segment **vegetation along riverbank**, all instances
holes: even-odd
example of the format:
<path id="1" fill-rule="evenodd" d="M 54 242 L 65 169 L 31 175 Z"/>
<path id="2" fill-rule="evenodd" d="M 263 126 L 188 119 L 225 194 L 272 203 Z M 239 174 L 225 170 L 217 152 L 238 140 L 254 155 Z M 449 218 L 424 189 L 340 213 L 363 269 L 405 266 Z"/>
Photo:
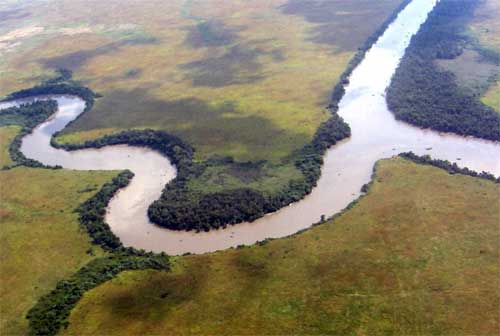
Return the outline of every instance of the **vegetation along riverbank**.
<path id="1" fill-rule="evenodd" d="M 130 172 L 125 171 L 120 174 L 109 183 L 104 183 L 99 191 L 76 210 L 81 227 L 87 231 L 93 243 L 98 244 L 100 253 L 106 253 L 102 256 L 92 261 L 66 280 L 59 281 L 54 290 L 40 297 L 34 307 L 27 312 L 31 333 L 39 335 L 52 335 L 64 328 L 71 328 L 73 323 L 68 318 L 73 307 L 77 305 L 80 299 L 86 297 L 85 293 L 102 284 L 107 285 L 109 280 L 119 275 L 125 270 L 132 270 L 151 269 L 166 270 L 170 269 L 170 258 L 162 254 L 152 254 L 123 247 L 119 241 L 109 229 L 104 220 L 105 207 L 115 192 L 120 188 L 126 185 L 132 176 Z M 482 177 L 488 180 L 493 178 L 487 174 L 478 174 L 465 169 L 461 169 L 445 161 L 433 160 L 408 153 L 403 156 L 418 162 L 443 168 L 448 172 L 461 175 L 465 174 Z M 263 249 L 280 241 L 292 242 L 310 233 L 306 231 L 292 237 L 283 239 L 264 242 L 255 247 L 238 249 L 232 251 L 252 251 L 256 248 Z M 367 197 L 371 196 L 372 188 L 381 182 L 378 169 L 374 175 Z M 339 220 L 359 207 L 364 202 L 364 197 L 341 216 L 336 216 L 335 221 Z M 400 180 L 405 176 L 411 176 L 416 179 L 414 170 L 405 168 L 400 174 Z M 24 169 L 30 169 L 37 174 L 49 170 L 18 167 L 5 172 L 14 172 Z M 327 330 L 315 323 L 313 318 L 310 330 Z M 151 278 L 141 280 L 148 289 L 151 284 Z M 83 187 L 82 192 L 95 192 L 96 188 Z M 86 254 L 90 256 L 97 253 L 95 249 L 87 249 Z M 344 322 L 343 326 L 349 330 L 355 325 Z M 159 294 L 162 300 L 170 296 L 163 292 Z M 460 181 L 459 185 L 470 190 L 469 186 Z M 256 274 L 252 261 L 250 274 Z M 394 173 L 387 173 L 381 176 L 392 177 Z M 438 177 L 431 174 L 427 178 L 433 179 Z M 286 330 L 286 326 L 280 324 L 279 328 Z M 58 170 L 53 172 L 69 173 L 63 170 Z M 438 174 L 439 180 L 443 180 L 444 176 Z M 324 226 L 331 225 L 329 221 L 325 221 Z M 395 327 L 399 327 L 399 322 L 395 320 Z M 489 194 L 482 192 L 482 198 Z M 129 273 L 141 276 L 143 273 Z M 384 198 L 376 195 L 376 200 Z M 168 289 L 166 293 L 175 293 Z M 451 186 L 444 186 L 448 191 Z M 181 263 L 184 258 L 177 258 Z M 77 327 L 83 323 L 77 322 Z M 418 180 L 420 184 L 426 182 Z M 160 288 L 165 289 L 163 283 Z M 152 274 L 156 277 L 156 273 L 145 273 Z M 228 251 L 222 253 L 235 253 Z M 343 327 L 340 323 L 337 327 Z M 408 175 L 411 170 L 412 174 Z"/>
<path id="2" fill-rule="evenodd" d="M 475 17 L 484 11 L 483 7 L 493 8 L 493 17 L 500 12 L 500 7 L 490 0 L 442 0 L 437 4 L 420 30 L 412 39 L 387 91 L 387 100 L 389 108 L 395 114 L 396 118 L 421 127 L 500 141 L 500 117 L 490 91 L 495 92 L 498 80 L 498 67 L 500 63 L 500 50 L 496 47 L 487 44 L 481 35 L 490 30 L 500 32 L 498 25 L 492 21 L 484 20 L 482 29 L 474 29 Z"/>
<path id="3" fill-rule="evenodd" d="M 71 309 L 86 291 L 115 276 L 123 270 L 142 269 L 169 270 L 169 258 L 163 254 L 155 254 L 124 247 L 104 221 L 106 206 L 117 190 L 125 186 L 133 175 L 131 172 L 80 172 L 48 169 L 37 162 L 16 156 L 21 138 L 33 127 L 53 113 L 56 106 L 54 101 L 42 101 L 0 111 L 0 138 L 4 138 L 2 151 L 14 157 L 2 159 L 3 168 L 0 172 L 0 180 L 2 203 L 0 207 L 0 218 L 2 225 L 0 236 L 2 261 L 0 265 L 1 296 L 0 311 L 2 316 L 0 327 L 1 333 L 12 334 L 55 335 L 64 324 Z"/>
<path id="4" fill-rule="evenodd" d="M 428 163 L 418 164 L 403 158 L 379 161 L 367 194 L 343 214 L 296 235 L 259 244 L 210 254 L 174 258 L 171 272 L 141 271 L 126 272 L 86 293 L 71 314 L 68 329 L 62 333 L 69 335 L 98 332 L 109 335 L 146 334 L 170 334 L 187 335 L 201 331 L 211 334 L 442 334 L 464 335 L 473 334 L 494 335 L 500 324 L 498 314 L 497 261 L 499 257 L 497 224 L 499 219 L 498 202 L 499 183 L 461 174 L 451 174 Z"/>
<path id="5" fill-rule="evenodd" d="M 375 32 L 367 39 L 353 56 L 334 88 L 329 105 L 330 117 L 321 123 L 309 143 L 290 154 L 277 164 L 266 160 L 240 162 L 229 156 L 212 156 L 206 160 L 195 160 L 196 152 L 193 147 L 178 137 L 160 130 L 147 129 L 123 131 L 80 143 L 59 142 L 57 137 L 52 142 L 54 146 L 71 150 L 115 144 L 126 144 L 150 147 L 159 151 L 169 157 L 176 166 L 179 174 L 164 190 L 160 199 L 154 202 L 148 210 L 148 216 L 152 222 L 174 230 L 208 230 L 246 221 L 251 221 L 301 199 L 311 191 L 319 177 L 325 151 L 331 146 L 350 135 L 349 127 L 336 113 L 338 103 L 342 96 L 350 74 L 363 57 L 366 52 L 409 1 L 403 1 Z M 10 99 L 40 94 L 75 94 L 87 102 L 86 113 L 90 112 L 97 94 L 73 81 L 69 70 L 59 70 L 57 77 L 30 89 L 22 90 L 10 95 Z M 70 124 L 69 128 L 84 118 L 83 114 Z"/>

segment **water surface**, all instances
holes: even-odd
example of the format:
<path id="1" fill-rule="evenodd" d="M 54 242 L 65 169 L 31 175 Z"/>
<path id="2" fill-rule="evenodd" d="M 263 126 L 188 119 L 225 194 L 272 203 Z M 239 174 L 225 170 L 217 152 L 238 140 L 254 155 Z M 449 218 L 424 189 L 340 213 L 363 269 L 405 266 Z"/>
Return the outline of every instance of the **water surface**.
<path id="1" fill-rule="evenodd" d="M 500 176 L 500 143 L 419 129 L 396 120 L 387 108 L 384 93 L 412 35 L 416 33 L 435 4 L 436 0 L 414 0 L 397 17 L 366 55 L 364 59 L 352 74 L 338 112 L 351 127 L 352 136 L 329 149 L 326 153 L 321 177 L 312 192 L 302 200 L 251 223 L 243 223 L 224 229 L 198 233 L 173 231 L 159 227 L 149 222 L 146 213 L 148 207 L 154 200 L 159 198 L 164 185 L 175 176 L 175 169 L 165 157 L 150 149 L 126 146 L 110 146 L 100 149 L 89 149 L 70 152 L 52 148 L 50 144 L 50 137 L 83 111 L 84 101 L 75 97 L 56 97 L 60 108 L 53 117 L 36 128 L 33 133 L 24 138 L 21 149 L 26 156 L 51 165 L 58 164 L 68 169 L 89 170 L 130 169 L 136 174 L 130 185 L 119 191 L 107 208 L 106 222 L 125 245 L 157 252 L 164 251 L 169 254 L 204 253 L 257 242 L 269 238 L 285 237 L 306 228 L 319 221 L 322 215 L 329 216 L 339 212 L 360 195 L 362 185 L 369 182 L 375 162 L 380 159 L 389 157 L 408 151 L 448 160 L 477 171 L 487 171 Z M 0 108 L 9 105 L 4 103 Z"/>

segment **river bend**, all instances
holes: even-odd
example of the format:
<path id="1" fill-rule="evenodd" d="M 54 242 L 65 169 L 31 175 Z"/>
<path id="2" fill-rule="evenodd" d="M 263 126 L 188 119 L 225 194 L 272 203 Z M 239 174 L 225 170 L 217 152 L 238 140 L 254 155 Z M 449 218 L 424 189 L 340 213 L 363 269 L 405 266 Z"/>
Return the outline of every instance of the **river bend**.
<path id="1" fill-rule="evenodd" d="M 86 149 L 69 152 L 51 147 L 50 140 L 53 134 L 62 129 L 84 111 L 85 103 L 80 98 L 68 96 L 50 97 L 58 102 L 58 110 L 51 118 L 36 127 L 32 133 L 23 138 L 21 149 L 25 156 L 49 165 L 60 165 L 67 169 L 84 170 L 114 170 L 129 169 L 136 174 L 129 185 L 118 192 L 107 208 L 106 221 L 124 245 L 157 252 L 163 251 L 172 255 L 187 253 L 202 253 L 225 249 L 243 244 L 248 245 L 269 238 L 285 237 L 306 228 L 319 221 L 322 215 L 331 216 L 345 208 L 350 202 L 359 197 L 362 185 L 370 181 L 373 166 L 377 160 L 390 157 L 402 152 L 412 151 L 419 155 L 428 154 L 435 158 L 445 159 L 478 171 L 487 171 L 500 176 L 500 143 L 420 129 L 395 120 L 393 114 L 388 110 L 385 99 L 385 91 L 411 38 L 418 30 L 437 0 L 415 0 L 406 7 L 367 53 L 364 59 L 352 73 L 345 94 L 340 102 L 338 112 L 351 127 L 352 136 L 331 147 L 325 155 L 321 176 L 316 187 L 302 200 L 251 223 L 243 223 L 223 229 L 200 233 L 172 231 L 150 223 L 147 216 L 147 209 L 152 202 L 160 197 L 163 186 L 175 177 L 176 171 L 168 159 L 151 149 L 124 145 L 110 146 L 99 149 Z M 0 103 L 0 109 L 23 103 L 29 100 Z"/>

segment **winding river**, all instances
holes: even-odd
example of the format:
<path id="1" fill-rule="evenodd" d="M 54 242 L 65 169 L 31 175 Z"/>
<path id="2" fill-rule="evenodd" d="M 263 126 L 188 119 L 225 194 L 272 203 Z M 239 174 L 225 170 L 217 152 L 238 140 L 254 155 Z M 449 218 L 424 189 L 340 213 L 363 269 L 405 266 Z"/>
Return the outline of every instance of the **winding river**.
<path id="1" fill-rule="evenodd" d="M 49 165 L 60 165 L 67 169 L 84 170 L 99 170 L 130 169 L 136 174 L 129 186 L 119 191 L 111 201 L 107 210 L 106 221 L 124 245 L 173 255 L 187 253 L 202 253 L 225 249 L 243 244 L 250 244 L 269 238 L 277 238 L 287 236 L 309 227 L 324 215 L 328 217 L 344 209 L 350 202 L 359 197 L 361 186 L 369 181 L 375 161 L 410 150 L 418 154 L 428 154 L 435 158 L 445 159 L 478 171 L 487 171 L 500 176 L 500 144 L 493 142 L 424 130 L 397 121 L 387 108 L 384 93 L 412 35 L 416 33 L 437 0 L 415 0 L 406 7 L 367 53 L 364 59 L 352 73 L 338 112 L 351 127 L 352 136 L 329 149 L 326 153 L 321 177 L 312 192 L 302 200 L 251 223 L 243 223 L 223 229 L 200 233 L 171 231 L 150 223 L 146 215 L 148 206 L 159 197 L 165 184 L 175 177 L 176 171 L 167 158 L 150 149 L 123 145 L 105 147 L 100 149 L 88 149 L 69 152 L 51 147 L 50 139 L 54 133 L 62 129 L 83 111 L 85 104 L 80 98 L 68 96 L 56 96 L 50 98 L 57 100 L 59 107 L 57 112 L 23 139 L 21 151 L 28 157 Z M 27 100 L 18 100 L 13 102 L 0 103 L 0 109 L 21 104 Z"/>

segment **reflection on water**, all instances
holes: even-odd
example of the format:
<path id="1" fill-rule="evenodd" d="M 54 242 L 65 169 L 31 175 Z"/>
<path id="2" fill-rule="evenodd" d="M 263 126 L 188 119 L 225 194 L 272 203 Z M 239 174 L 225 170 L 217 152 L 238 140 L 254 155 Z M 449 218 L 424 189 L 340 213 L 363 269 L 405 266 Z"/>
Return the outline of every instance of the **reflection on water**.
<path id="1" fill-rule="evenodd" d="M 68 152 L 50 147 L 50 136 L 83 111 L 84 104 L 80 99 L 72 97 L 57 97 L 59 109 L 55 116 L 35 129 L 32 135 L 25 136 L 21 149 L 26 156 L 51 165 L 59 164 L 66 168 L 103 170 L 128 168 L 136 174 L 130 185 L 119 192 L 109 205 L 106 220 L 116 235 L 128 246 L 172 254 L 209 252 L 234 247 L 241 244 L 250 244 L 269 238 L 283 237 L 309 227 L 324 215 L 329 216 L 338 212 L 359 196 L 361 186 L 369 181 L 374 164 L 377 160 L 411 150 L 418 154 L 428 154 L 436 158 L 445 159 L 478 171 L 486 170 L 500 176 L 500 145 L 497 143 L 419 129 L 397 121 L 387 109 L 384 93 L 410 38 L 417 30 L 435 4 L 434 0 L 415 0 L 405 8 L 368 53 L 363 61 L 353 72 L 345 94 L 340 103 L 339 113 L 352 128 L 352 136 L 329 149 L 326 154 L 322 175 L 312 193 L 302 200 L 252 223 L 242 223 L 226 229 L 200 233 L 171 231 L 151 224 L 146 215 L 147 208 L 151 202 L 159 197 L 165 184 L 175 176 L 175 169 L 166 158 L 149 149 L 125 146 L 117 146 Z M 0 104 L 1 108 L 8 104 Z"/>

